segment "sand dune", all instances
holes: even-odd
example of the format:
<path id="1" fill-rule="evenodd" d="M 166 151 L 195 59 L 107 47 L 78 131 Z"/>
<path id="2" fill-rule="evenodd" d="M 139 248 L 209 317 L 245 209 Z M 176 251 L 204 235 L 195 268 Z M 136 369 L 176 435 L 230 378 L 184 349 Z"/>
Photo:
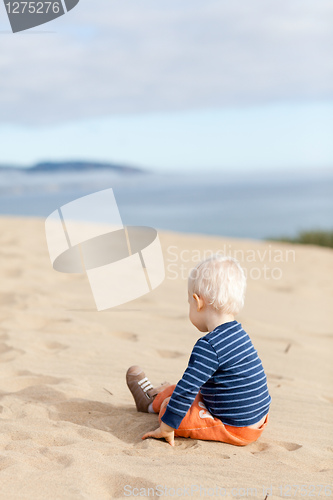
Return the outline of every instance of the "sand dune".
<path id="1" fill-rule="evenodd" d="M 91 499 L 102 500 L 143 494 L 162 497 L 215 498 L 225 496 L 229 498 L 281 498 L 328 497 L 333 470 L 332 416 L 333 412 L 332 361 L 333 320 L 332 315 L 332 276 L 333 252 L 328 249 L 160 232 L 166 267 L 166 279 L 159 288 L 138 300 L 104 312 L 97 312 L 87 278 L 83 275 L 68 275 L 55 272 L 50 265 L 42 219 L 1 218 L 0 227 L 0 498 L 20 500 Z M 174 449 L 160 440 L 140 440 L 143 433 L 156 427 L 157 419 L 155 415 L 137 413 L 125 383 L 125 373 L 128 366 L 138 363 L 144 367 L 153 383 L 176 382 L 185 369 L 192 346 L 200 335 L 187 319 L 187 273 L 198 258 L 219 250 L 237 253 L 249 276 L 246 305 L 238 319 L 250 335 L 266 369 L 272 401 L 269 426 L 257 442 L 243 448 L 220 443 L 178 439 Z"/>

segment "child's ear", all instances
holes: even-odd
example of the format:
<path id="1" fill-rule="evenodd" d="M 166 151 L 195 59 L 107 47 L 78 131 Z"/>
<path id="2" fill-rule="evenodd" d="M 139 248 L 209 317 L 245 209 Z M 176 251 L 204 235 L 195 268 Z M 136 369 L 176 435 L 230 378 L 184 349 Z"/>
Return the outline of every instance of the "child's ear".
<path id="1" fill-rule="evenodd" d="M 197 307 L 197 312 L 198 312 L 203 308 L 204 304 L 204 302 L 202 298 L 196 294 L 194 292 L 193 297 L 195 299 Z"/>

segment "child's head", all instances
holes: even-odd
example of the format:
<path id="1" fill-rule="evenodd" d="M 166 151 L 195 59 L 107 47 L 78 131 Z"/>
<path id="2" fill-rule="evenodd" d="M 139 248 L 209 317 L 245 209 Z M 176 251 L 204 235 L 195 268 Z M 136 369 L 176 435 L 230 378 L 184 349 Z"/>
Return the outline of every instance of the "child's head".
<path id="1" fill-rule="evenodd" d="M 189 301 L 192 306 L 192 311 L 190 310 L 190 318 L 192 322 L 201 331 L 207 331 L 202 323 L 206 319 L 201 316 L 201 324 L 197 313 L 206 308 L 209 314 L 235 316 L 243 308 L 246 285 L 246 278 L 243 270 L 237 260 L 231 257 L 223 256 L 217 254 L 205 260 L 197 265 L 190 273 L 188 281 Z"/>

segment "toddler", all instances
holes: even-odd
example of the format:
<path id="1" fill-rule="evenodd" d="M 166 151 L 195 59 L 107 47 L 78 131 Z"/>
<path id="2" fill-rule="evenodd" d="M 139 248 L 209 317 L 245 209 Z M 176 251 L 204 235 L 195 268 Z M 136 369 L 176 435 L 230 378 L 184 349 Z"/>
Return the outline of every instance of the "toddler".
<path id="1" fill-rule="evenodd" d="M 248 444 L 258 439 L 267 424 L 271 398 L 268 391 L 266 376 L 260 359 L 249 337 L 235 317 L 243 306 L 246 284 L 246 278 L 243 270 L 234 258 L 216 255 L 197 265 L 189 274 L 188 285 L 189 317 L 193 325 L 201 332 L 208 332 L 195 343 L 186 369 L 180 381 L 175 386 L 165 383 L 155 389 L 139 366 L 132 366 L 127 372 L 126 379 L 135 401 L 138 411 L 158 413 L 160 425 L 155 431 L 147 432 L 143 437 L 163 438 L 174 447 L 174 437 L 188 437 L 196 439 L 219 441 L 240 446 Z"/>

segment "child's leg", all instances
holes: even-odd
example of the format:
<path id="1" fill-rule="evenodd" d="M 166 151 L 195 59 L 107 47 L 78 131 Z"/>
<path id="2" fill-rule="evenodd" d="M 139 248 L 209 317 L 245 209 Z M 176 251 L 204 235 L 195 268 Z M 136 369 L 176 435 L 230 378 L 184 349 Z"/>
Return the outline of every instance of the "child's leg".
<path id="1" fill-rule="evenodd" d="M 170 398 L 170 397 L 174 390 L 176 386 L 177 385 L 169 385 L 160 392 L 157 395 L 154 400 L 152 404 L 152 409 L 153 409 L 155 413 L 159 413 L 161 409 L 162 404 L 166 398 Z"/>
<path id="2" fill-rule="evenodd" d="M 172 385 L 166 382 L 159 387 L 155 388 L 155 390 L 157 393 L 157 394 L 154 398 L 153 402 L 149 404 L 148 409 L 148 413 L 159 413 L 159 406 L 160 406 L 159 402 L 162 397 L 162 401 L 163 401 L 164 395 L 164 391 L 166 391 L 166 395 L 169 392 L 165 390 L 169 388 L 170 387 L 174 388 L 172 389 L 172 393 L 173 392 L 175 385 Z M 154 408 L 154 402 L 159 395 L 159 394 L 163 392 L 163 394 L 158 400 L 158 402 L 156 406 L 155 404 L 156 411 Z M 169 397 L 168 400 L 170 399 Z"/>
<path id="3" fill-rule="evenodd" d="M 185 437 L 194 439 L 218 441 L 239 446 L 243 446 L 252 443 L 258 439 L 267 425 L 267 417 L 261 429 L 254 429 L 247 427 L 236 428 L 231 426 L 224 425 L 222 421 L 210 414 L 203 402 L 200 391 L 189 410 L 179 426 L 175 431 L 175 437 Z M 163 415 L 171 395 L 167 396 L 168 392 L 172 392 L 171 388 L 176 386 L 171 386 L 166 390 L 157 396 L 153 404 L 153 407 L 158 396 L 165 397 L 162 402 L 157 401 L 155 407 L 157 409 L 159 403 L 159 422 Z"/>

